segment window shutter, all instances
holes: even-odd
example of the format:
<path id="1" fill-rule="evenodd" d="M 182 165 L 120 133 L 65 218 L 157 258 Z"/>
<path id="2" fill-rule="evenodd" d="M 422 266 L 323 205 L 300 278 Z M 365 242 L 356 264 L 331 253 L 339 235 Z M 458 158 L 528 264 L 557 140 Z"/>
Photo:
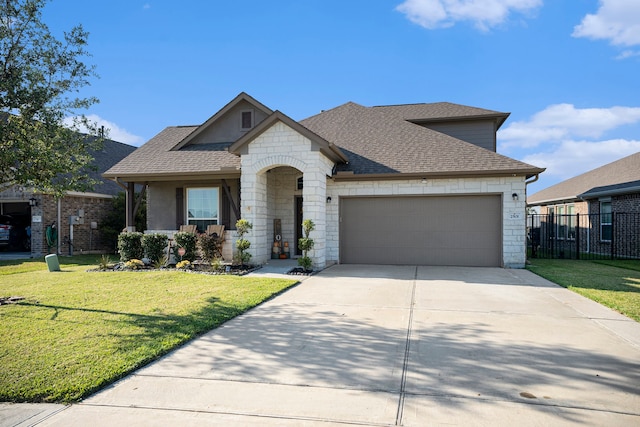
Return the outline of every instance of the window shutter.
<path id="1" fill-rule="evenodd" d="M 221 206 L 220 219 L 221 224 L 225 226 L 226 229 L 230 229 L 230 213 L 231 207 L 229 199 L 227 195 L 228 194 L 223 188 L 220 195 L 221 202 Z"/>
<path id="2" fill-rule="evenodd" d="M 184 221 L 184 189 L 181 187 L 176 188 L 176 229 L 180 229 L 180 226 L 185 224 Z"/>

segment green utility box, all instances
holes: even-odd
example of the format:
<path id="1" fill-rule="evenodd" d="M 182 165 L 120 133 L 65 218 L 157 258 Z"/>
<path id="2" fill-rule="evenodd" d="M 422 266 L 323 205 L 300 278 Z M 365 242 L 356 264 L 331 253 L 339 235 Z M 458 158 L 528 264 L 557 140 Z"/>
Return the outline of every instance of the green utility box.
<path id="1" fill-rule="evenodd" d="M 50 254 L 45 256 L 45 259 L 49 272 L 61 271 L 59 262 L 57 254 Z"/>

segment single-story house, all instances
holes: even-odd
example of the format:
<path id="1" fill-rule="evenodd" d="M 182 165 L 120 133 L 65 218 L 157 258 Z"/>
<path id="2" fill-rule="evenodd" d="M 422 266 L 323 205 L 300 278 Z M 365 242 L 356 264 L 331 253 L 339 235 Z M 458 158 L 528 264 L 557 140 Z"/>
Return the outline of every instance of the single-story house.
<path id="1" fill-rule="evenodd" d="M 30 238 L 28 243 L 11 249 L 23 251 L 31 251 L 31 256 L 36 257 L 49 253 L 71 254 L 112 252 L 116 249 L 103 244 L 98 226 L 105 213 L 110 210 L 113 197 L 124 190 L 116 183 L 102 177 L 102 173 L 134 151 L 136 147 L 116 141 L 105 139 L 101 150 L 90 151 L 95 160 L 91 164 L 96 168 L 88 173 L 90 177 L 99 182 L 91 192 L 68 191 L 61 199 L 20 186 L 12 186 L 0 193 L 0 213 L 19 219 L 20 227 L 29 227 Z M 55 225 L 57 238 L 54 242 L 51 233 L 46 230 Z"/>
<path id="2" fill-rule="evenodd" d="M 300 121 L 271 109 L 245 93 L 241 93 L 201 125 L 168 127 L 103 174 L 128 188 L 128 227 L 133 223 L 134 185 L 143 184 L 147 189 L 147 232 L 174 233 L 182 225 L 195 224 L 201 233 L 209 223 L 226 225 L 225 258 L 231 256 L 235 240 L 233 230 L 236 220 L 243 217 L 254 225 L 248 236 L 253 263 L 262 264 L 270 260 L 274 246 L 288 244 L 294 257 L 303 219 L 311 219 L 316 227 L 310 236 L 316 243 L 311 255 L 316 269 L 334 263 L 397 264 L 522 267 L 525 263 L 525 206 L 527 181 L 545 170 L 496 153 L 496 132 L 510 114 L 444 102 L 436 103 L 367 107 L 350 102 Z"/>
<path id="3" fill-rule="evenodd" d="M 527 202 L 530 207 L 536 207 L 544 221 L 553 223 L 553 229 L 547 232 L 548 238 L 570 242 L 580 239 L 576 231 L 577 227 L 588 228 L 588 236 L 583 237 L 579 250 L 584 252 L 609 254 L 612 250 L 621 255 L 629 250 L 628 256 L 640 256 L 640 244 L 640 152 L 638 152 L 564 181 L 537 192 L 528 197 Z M 619 225 L 615 227 L 613 223 L 618 217 Z M 612 241 L 616 242 L 618 248 L 612 247 Z"/>

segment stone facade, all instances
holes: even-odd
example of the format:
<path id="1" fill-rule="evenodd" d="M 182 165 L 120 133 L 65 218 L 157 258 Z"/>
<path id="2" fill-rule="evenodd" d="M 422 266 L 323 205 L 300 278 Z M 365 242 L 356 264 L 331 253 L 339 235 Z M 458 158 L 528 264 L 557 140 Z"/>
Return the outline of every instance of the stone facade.
<path id="1" fill-rule="evenodd" d="M 269 209 L 269 199 L 273 201 L 278 198 L 273 185 L 269 186 L 269 171 L 282 167 L 294 168 L 298 173 L 289 173 L 292 177 L 302 173 L 304 183 L 302 192 L 304 219 L 311 219 L 315 224 L 314 236 L 324 236 L 326 232 L 326 217 L 325 213 L 327 177 L 331 175 L 333 163 L 317 150 L 311 141 L 282 122 L 278 122 L 259 136 L 249 144 L 247 153 L 242 155 L 241 160 L 242 173 L 241 182 L 241 216 L 253 224 L 253 229 L 249 236 L 251 244 L 252 263 L 263 264 L 270 258 L 273 236 L 269 231 L 273 229 L 269 220 L 275 217 L 274 209 Z M 326 264 L 326 244 L 324 238 L 315 238 L 315 247 L 312 256 L 314 268 L 324 268 Z"/>
<path id="2" fill-rule="evenodd" d="M 507 268 L 523 268 L 525 263 L 526 240 L 525 235 L 526 222 L 525 207 L 525 185 L 523 177 L 508 177 L 503 178 L 481 178 L 430 179 L 424 184 L 419 180 L 372 181 L 346 182 L 336 182 L 329 180 L 327 191 L 327 196 L 331 197 L 331 203 L 326 204 L 327 212 L 327 260 L 330 264 L 340 261 L 339 246 L 339 197 L 344 196 L 364 196 L 419 195 L 440 195 L 445 194 L 454 195 L 502 194 L 503 223 L 502 236 L 503 246 L 502 250 L 503 266 Z M 514 202 L 512 194 L 519 194 L 518 200 Z"/>

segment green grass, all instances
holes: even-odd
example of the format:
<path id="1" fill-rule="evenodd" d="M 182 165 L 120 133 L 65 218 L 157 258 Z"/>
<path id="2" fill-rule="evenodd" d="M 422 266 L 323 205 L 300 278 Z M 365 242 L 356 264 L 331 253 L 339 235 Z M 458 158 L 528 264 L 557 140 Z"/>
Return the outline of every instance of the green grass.
<path id="1" fill-rule="evenodd" d="M 26 298 L 21 303 L 0 306 L 0 401 L 29 402 L 72 402 L 83 398 L 164 354 L 170 350 L 236 316 L 296 283 L 292 280 L 203 275 L 174 271 L 118 272 L 87 272 L 88 265 L 97 265 L 97 256 L 60 258 L 62 272 L 48 272 L 44 261 L 0 261 L 0 297 L 18 296 Z"/>
<path id="2" fill-rule="evenodd" d="M 640 322 L 640 261 L 634 260 L 603 260 L 593 261 L 571 260 L 532 259 L 527 269 L 549 280 L 617 311 L 635 320 Z"/>

